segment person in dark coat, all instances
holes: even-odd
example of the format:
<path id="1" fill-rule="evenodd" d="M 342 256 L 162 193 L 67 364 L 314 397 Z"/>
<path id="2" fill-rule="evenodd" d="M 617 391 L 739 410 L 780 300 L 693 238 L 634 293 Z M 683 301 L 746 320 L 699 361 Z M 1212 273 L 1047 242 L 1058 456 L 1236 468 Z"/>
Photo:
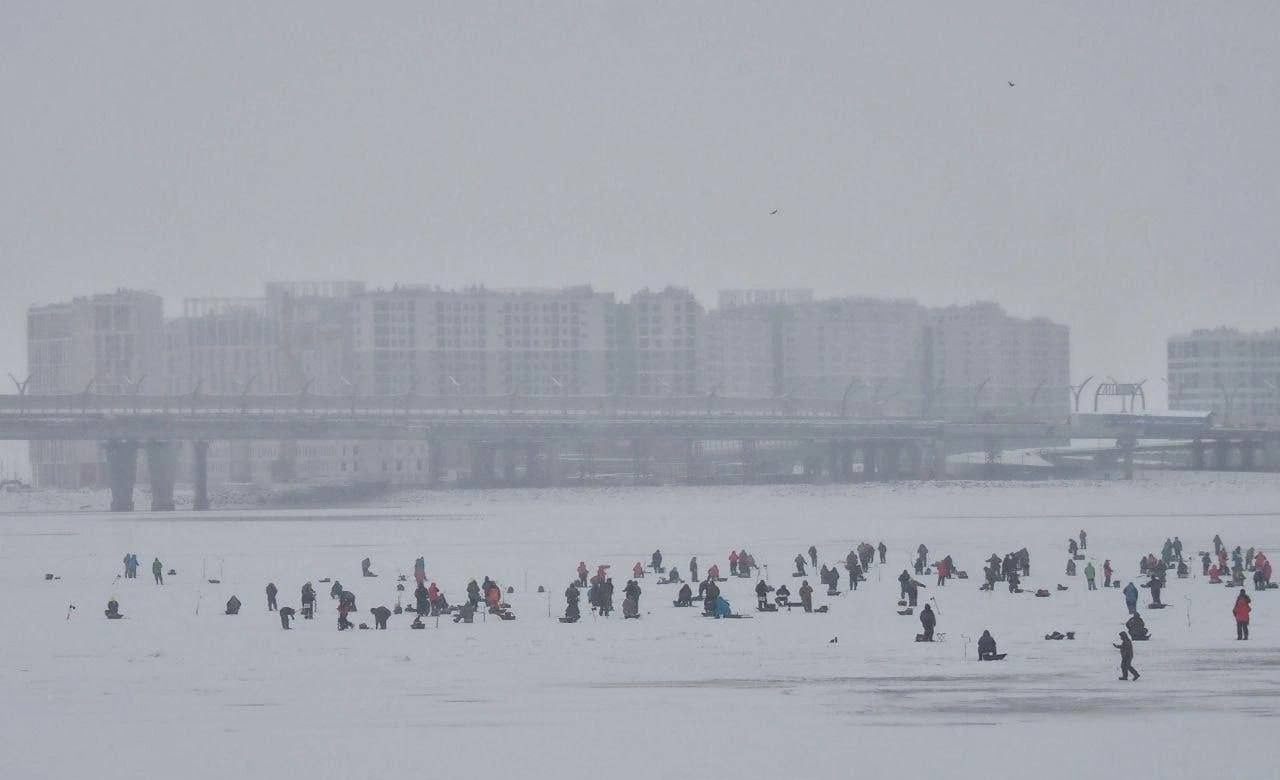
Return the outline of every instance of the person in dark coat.
<path id="1" fill-rule="evenodd" d="M 805 579 L 799 590 L 800 602 L 806 613 L 812 612 L 812 599 L 813 589 Z"/>
<path id="2" fill-rule="evenodd" d="M 290 620 L 295 616 L 295 611 L 293 608 L 286 606 L 278 610 L 283 630 L 290 630 Z"/>
<path id="3" fill-rule="evenodd" d="M 158 557 L 153 560 L 152 571 L 155 584 L 159 585 L 163 585 L 163 567 Z"/>
<path id="4" fill-rule="evenodd" d="M 806 562 L 802 554 L 797 554 L 794 560 L 795 566 L 796 567 L 795 574 L 798 576 L 804 576 L 806 573 Z"/>
<path id="5" fill-rule="evenodd" d="M 613 611 L 614 586 L 611 578 L 606 578 L 605 582 L 600 586 L 599 598 L 600 602 L 600 615 L 606 617 Z"/>
<path id="6" fill-rule="evenodd" d="M 920 614 L 920 620 L 923 631 L 923 641 L 933 641 L 934 631 L 936 624 L 936 617 L 930 605 L 926 604 Z"/>
<path id="7" fill-rule="evenodd" d="M 688 583 L 683 583 L 676 600 L 676 606 L 685 607 L 692 605 L 692 591 Z"/>
<path id="8" fill-rule="evenodd" d="M 391 614 L 390 610 L 384 606 L 379 606 L 369 610 L 374 617 L 376 629 L 385 630 L 387 627 L 387 621 Z"/>
<path id="9" fill-rule="evenodd" d="M 1083 550 L 1087 548 L 1087 535 L 1084 529 L 1081 529 L 1079 533 L 1079 549 Z"/>
<path id="10" fill-rule="evenodd" d="M 704 610 L 708 613 L 713 613 L 716 601 L 720 596 L 720 590 L 716 582 L 712 578 L 708 577 L 705 581 L 706 588 L 703 594 Z"/>
<path id="11" fill-rule="evenodd" d="M 881 541 L 878 546 L 877 549 L 879 556 L 879 564 L 885 564 L 886 562 L 887 547 L 883 541 Z"/>
<path id="12" fill-rule="evenodd" d="M 267 598 L 268 611 L 275 611 L 277 608 L 277 603 L 276 599 L 278 591 L 274 583 L 268 583 L 265 590 Z"/>
<path id="13" fill-rule="evenodd" d="M 1133 654 L 1133 646 L 1129 637 L 1126 632 L 1119 632 L 1121 643 L 1112 645 L 1120 651 L 1121 660 L 1120 665 L 1121 675 L 1120 680 L 1128 680 L 1131 672 L 1133 681 L 1137 681 L 1140 676 L 1137 670 L 1132 666 Z"/>
<path id="14" fill-rule="evenodd" d="M 690 582 L 699 582 L 698 571 L 698 564 L 697 557 L 693 556 L 690 560 L 689 564 L 690 578 Z"/>
<path id="15" fill-rule="evenodd" d="M 985 630 L 977 642 L 977 647 L 979 660 L 994 660 L 997 654 L 997 645 L 989 630 Z"/>
<path id="16" fill-rule="evenodd" d="M 768 602 L 768 593 L 774 590 L 761 578 L 755 587 L 755 593 L 757 597 L 758 605 L 758 609 L 762 610 L 766 609 Z"/>
<path id="17" fill-rule="evenodd" d="M 580 610 L 579 606 L 580 596 L 580 592 L 576 581 L 570 583 L 564 593 L 566 601 L 566 607 L 564 616 L 567 621 L 571 622 L 575 622 L 580 619 Z"/>
<path id="18" fill-rule="evenodd" d="M 424 583 L 419 583 L 416 587 L 414 592 L 415 602 L 415 611 L 420 616 L 424 616 L 430 613 L 430 598 L 428 590 Z"/>
<path id="19" fill-rule="evenodd" d="M 912 576 L 907 569 L 904 569 L 897 579 L 900 584 L 900 599 L 904 601 L 907 597 L 909 588 L 909 584 L 912 580 Z"/>
<path id="20" fill-rule="evenodd" d="M 1207 551 L 1201 552 L 1202 575 L 1206 577 L 1209 575 L 1209 569 L 1211 565 L 1211 556 Z"/>
<path id="21" fill-rule="evenodd" d="M 1137 612 L 1138 591 L 1137 587 L 1130 581 L 1122 591 L 1129 614 L 1132 615 Z"/>
<path id="22" fill-rule="evenodd" d="M 241 601 L 234 595 L 227 601 L 225 615 L 237 615 L 241 606 Z"/>
<path id="23" fill-rule="evenodd" d="M 661 573 L 663 557 L 661 551 L 660 550 L 655 550 L 651 557 L 651 564 L 655 573 Z"/>
<path id="24" fill-rule="evenodd" d="M 119 605 L 116 599 L 112 598 L 108 602 L 106 609 L 104 611 L 104 615 L 110 620 L 121 619 L 123 616 L 119 609 Z"/>
<path id="25" fill-rule="evenodd" d="M 848 573 L 849 577 L 849 589 L 856 591 L 858 582 L 863 579 L 863 572 L 856 558 L 851 562 Z"/>
<path id="26" fill-rule="evenodd" d="M 343 591 L 341 583 L 335 579 L 330 590 L 331 599 L 338 599 Z"/>
<path id="27" fill-rule="evenodd" d="M 1150 588 L 1152 599 L 1152 603 L 1156 605 L 1161 605 L 1160 596 L 1164 581 L 1163 576 L 1153 576 L 1150 582 Z"/>
<path id="28" fill-rule="evenodd" d="M 811 545 L 808 550 L 808 554 L 813 567 L 818 567 L 818 554 L 815 546 Z"/>
<path id="29" fill-rule="evenodd" d="M 639 602 L 641 594 L 641 589 L 637 582 L 633 580 L 629 580 L 627 585 L 624 589 L 624 595 L 629 599 L 635 602 L 637 612 L 639 608 Z"/>
<path id="30" fill-rule="evenodd" d="M 481 592 L 479 584 L 473 579 L 469 581 L 466 589 L 468 601 L 473 607 L 479 604 L 481 600 Z"/>
<path id="31" fill-rule="evenodd" d="M 1134 613 L 1126 623 L 1126 629 L 1132 640 L 1145 640 L 1149 639 L 1150 635 L 1140 614 Z"/>
<path id="32" fill-rule="evenodd" d="M 371 558 L 365 557 L 361 562 L 362 577 L 376 577 L 377 575 L 371 571 Z"/>
<path id="33" fill-rule="evenodd" d="M 301 588 L 301 613 L 304 619 L 312 619 L 314 615 L 316 594 L 313 586 L 309 581 Z"/>

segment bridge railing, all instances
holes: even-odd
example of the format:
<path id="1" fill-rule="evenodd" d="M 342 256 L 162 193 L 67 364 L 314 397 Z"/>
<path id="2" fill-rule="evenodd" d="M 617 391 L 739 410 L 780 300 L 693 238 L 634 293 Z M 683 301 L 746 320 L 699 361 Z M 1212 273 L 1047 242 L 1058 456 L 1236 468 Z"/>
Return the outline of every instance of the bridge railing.
<path id="1" fill-rule="evenodd" d="M 189 416 L 228 415 L 333 415 L 367 417 L 391 416 L 548 415 L 624 417 L 701 416 L 841 417 L 841 402 L 825 399 L 767 398 L 732 398 L 713 396 L 675 396 L 653 397 L 627 396 L 343 396 L 304 394 L 238 395 L 191 394 L 179 396 L 81 394 L 58 395 L 0 395 L 0 416 L 27 415 L 131 415 L 135 414 Z M 845 417 L 886 417 L 868 406 L 844 405 Z"/>

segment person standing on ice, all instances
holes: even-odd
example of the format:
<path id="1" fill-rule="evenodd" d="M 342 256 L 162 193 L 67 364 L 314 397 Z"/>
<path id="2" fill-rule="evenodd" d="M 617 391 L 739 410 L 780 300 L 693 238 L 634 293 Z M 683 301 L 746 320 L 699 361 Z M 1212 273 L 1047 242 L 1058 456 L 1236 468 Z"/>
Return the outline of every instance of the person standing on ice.
<path id="1" fill-rule="evenodd" d="M 729 571 L 732 576 L 736 576 L 738 572 L 738 566 L 739 556 L 736 550 L 732 550 L 728 557 L 729 565 Z"/>
<path id="2" fill-rule="evenodd" d="M 934 631 L 936 624 L 936 617 L 930 605 L 926 604 L 923 609 L 920 615 L 920 620 L 923 630 L 922 641 L 933 642 Z"/>
<path id="3" fill-rule="evenodd" d="M 630 580 L 624 589 L 624 593 L 627 598 L 633 601 L 637 611 L 638 611 L 640 598 L 642 592 L 640 587 L 635 580 Z"/>
<path id="4" fill-rule="evenodd" d="M 808 549 L 808 553 L 810 561 L 811 561 L 812 567 L 816 568 L 818 565 L 818 553 L 815 545 L 811 545 Z"/>
<path id="5" fill-rule="evenodd" d="M 1209 571 L 1211 564 L 1211 555 L 1206 551 L 1201 551 L 1202 576 L 1209 576 Z"/>
<path id="6" fill-rule="evenodd" d="M 343 591 L 343 587 L 339 581 L 335 579 L 330 590 L 331 599 L 337 599 Z"/>
<path id="7" fill-rule="evenodd" d="M 912 580 L 912 576 L 907 569 L 904 569 L 897 579 L 900 584 L 900 599 L 905 600 L 908 594 L 909 586 Z"/>
<path id="8" fill-rule="evenodd" d="M 877 548 L 879 556 L 879 563 L 883 565 L 886 561 L 887 547 L 883 541 L 880 542 Z"/>
<path id="9" fill-rule="evenodd" d="M 124 579 L 132 578 L 133 572 L 131 564 L 131 554 L 126 553 L 123 559 L 124 567 Z"/>
<path id="10" fill-rule="evenodd" d="M 580 592 L 576 581 L 570 583 L 565 592 L 566 608 L 564 618 L 565 622 L 576 622 L 580 617 L 580 610 L 579 606 Z"/>
<path id="11" fill-rule="evenodd" d="M 430 601 L 429 592 L 425 584 L 420 582 L 416 587 L 414 592 L 415 602 L 415 611 L 420 616 L 424 616 L 430 613 Z"/>
<path id="12" fill-rule="evenodd" d="M 1120 667 L 1122 676 L 1118 679 L 1128 681 L 1130 672 L 1133 675 L 1132 680 L 1137 681 L 1140 676 L 1137 670 L 1132 666 L 1133 652 L 1134 652 L 1132 643 L 1126 632 L 1119 632 L 1121 643 L 1112 645 L 1120 651 L 1121 660 Z"/>
<path id="13" fill-rule="evenodd" d="M 161 562 L 157 556 L 153 561 L 152 568 L 153 575 L 156 585 L 163 585 L 163 576 L 162 578 L 163 567 Z"/>
<path id="14" fill-rule="evenodd" d="M 655 574 L 662 572 L 662 567 L 663 557 L 659 548 L 653 552 L 651 559 L 651 564 Z"/>
<path id="15" fill-rule="evenodd" d="M 1090 561 L 1085 565 L 1084 573 L 1087 583 L 1087 590 L 1097 590 L 1095 581 L 1096 571 L 1092 561 Z"/>
<path id="16" fill-rule="evenodd" d="M 755 593 L 757 597 L 757 608 L 762 611 L 765 610 L 768 604 L 768 593 L 773 590 L 763 579 L 760 579 L 755 587 Z"/>
<path id="17" fill-rule="evenodd" d="M 1232 613 L 1236 621 L 1237 633 L 1237 640 L 1248 640 L 1249 636 L 1249 625 L 1251 609 L 1251 600 L 1244 589 L 1241 589 L 1233 607 Z"/>
<path id="18" fill-rule="evenodd" d="M 278 590 L 274 583 L 269 582 L 266 587 L 265 591 L 267 598 L 268 611 L 275 611 L 277 608 L 277 603 L 276 599 Z"/>
<path id="19" fill-rule="evenodd" d="M 312 619 L 314 613 L 316 598 L 316 594 L 313 586 L 311 582 L 306 582 L 302 588 L 301 593 L 301 598 L 302 612 L 305 619 Z"/>
<path id="20" fill-rule="evenodd" d="M 805 576 L 806 572 L 805 570 L 806 562 L 803 554 L 797 554 L 794 561 L 796 567 L 795 576 Z"/>
<path id="21" fill-rule="evenodd" d="M 1182 558 L 1183 544 L 1178 536 L 1175 536 L 1173 540 L 1173 551 L 1175 556 L 1179 561 Z"/>
<path id="22" fill-rule="evenodd" d="M 361 562 L 362 577 L 376 577 L 377 575 L 371 571 L 371 561 L 369 557 L 365 557 Z"/>
<path id="23" fill-rule="evenodd" d="M 1130 581 L 1122 591 L 1124 597 L 1126 606 L 1130 615 L 1136 614 L 1138 597 L 1139 593 L 1137 587 Z"/>
<path id="24" fill-rule="evenodd" d="M 577 568 L 578 582 L 579 588 L 585 588 L 588 584 L 588 579 L 589 571 L 584 561 L 580 561 Z"/>
<path id="25" fill-rule="evenodd" d="M 414 569 L 414 575 L 416 583 L 419 587 L 423 586 L 426 580 L 425 567 L 425 558 L 421 556 L 415 560 Z"/>
<path id="26" fill-rule="evenodd" d="M 691 582 L 699 582 L 698 571 L 698 565 L 697 556 L 692 556 L 689 563 L 690 579 Z"/>
<path id="27" fill-rule="evenodd" d="M 1081 529 L 1078 534 L 1079 538 L 1079 549 L 1083 550 L 1087 548 L 1087 535 L 1085 530 Z"/>
<path id="28" fill-rule="evenodd" d="M 813 589 L 805 579 L 798 591 L 802 607 L 806 613 L 812 612 L 812 599 Z"/>
<path id="29" fill-rule="evenodd" d="M 1109 559 L 1105 559 L 1103 567 L 1104 581 L 1104 588 L 1110 588 L 1112 582 L 1113 570 Z"/>
<path id="30" fill-rule="evenodd" d="M 1069 555 L 1073 557 L 1077 554 L 1079 550 L 1079 546 L 1075 539 L 1068 539 L 1068 547 Z"/>

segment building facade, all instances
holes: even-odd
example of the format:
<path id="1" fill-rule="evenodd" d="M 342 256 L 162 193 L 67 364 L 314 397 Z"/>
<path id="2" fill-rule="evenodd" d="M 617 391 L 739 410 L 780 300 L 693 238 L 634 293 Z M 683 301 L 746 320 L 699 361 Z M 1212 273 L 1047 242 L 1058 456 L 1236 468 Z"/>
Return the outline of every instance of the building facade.
<path id="1" fill-rule="evenodd" d="M 1243 332 L 1230 328 L 1201 329 L 1169 338 L 1167 348 L 1167 376 L 1170 410 L 1211 411 L 1221 423 L 1233 425 L 1274 425 L 1280 422 L 1280 329 L 1258 332 Z"/>

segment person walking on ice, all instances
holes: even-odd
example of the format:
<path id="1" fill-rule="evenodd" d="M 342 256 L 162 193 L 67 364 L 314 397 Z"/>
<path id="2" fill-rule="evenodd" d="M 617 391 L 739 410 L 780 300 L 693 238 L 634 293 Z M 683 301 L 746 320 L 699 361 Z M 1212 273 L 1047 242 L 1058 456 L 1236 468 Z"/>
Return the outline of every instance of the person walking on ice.
<path id="1" fill-rule="evenodd" d="M 163 571 L 163 567 L 161 562 L 157 556 L 152 563 L 152 571 L 155 582 L 158 585 L 163 585 L 163 579 L 162 575 Z"/>
<path id="2" fill-rule="evenodd" d="M 1128 681 L 1130 672 L 1133 675 L 1132 680 L 1137 681 L 1140 676 L 1137 670 L 1132 666 L 1133 652 L 1133 646 L 1126 632 L 1119 632 L 1121 643 L 1112 645 L 1120 651 L 1121 661 L 1120 667 L 1122 676 L 1118 679 Z"/>

